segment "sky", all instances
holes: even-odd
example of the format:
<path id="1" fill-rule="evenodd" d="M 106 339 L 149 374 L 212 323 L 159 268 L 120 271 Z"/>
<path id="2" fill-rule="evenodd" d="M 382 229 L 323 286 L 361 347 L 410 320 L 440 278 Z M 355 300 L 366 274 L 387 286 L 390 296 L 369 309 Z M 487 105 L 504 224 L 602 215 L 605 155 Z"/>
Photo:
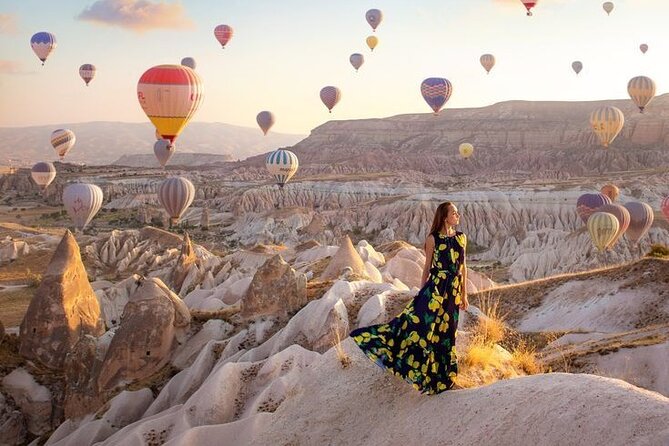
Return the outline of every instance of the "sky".
<path id="1" fill-rule="evenodd" d="M 669 26 L 669 0 L 617 0 L 611 16 L 606 15 L 599 0 L 540 0 L 530 18 L 519 0 L 61 0 L 0 0 L 0 127 L 51 125 L 96 121 L 149 122 L 137 101 L 136 88 L 139 77 L 151 66 L 179 62 L 184 56 L 194 57 L 204 85 L 204 100 L 192 120 L 254 127 L 257 112 L 270 109 L 276 116 L 273 132 L 305 134 L 329 120 L 379 118 L 408 113 L 430 113 L 420 94 L 420 84 L 426 77 L 445 77 L 451 81 L 454 91 L 446 108 L 479 107 L 506 100 L 556 100 L 567 101 L 627 98 L 627 80 L 640 74 L 654 78 L 660 95 L 669 89 Z M 37 31 L 49 31 L 57 36 L 58 45 L 43 67 L 29 46 L 30 37 Z M 325 85 L 339 86 L 343 97 L 330 115 L 319 99 L 319 90 Z M 236 33 L 223 51 L 212 33 L 217 24 L 230 24 Z M 87 89 L 78 75 L 78 67 L 85 63 L 93 63 L 99 72 Z M 385 16 L 374 34 L 364 18 L 369 8 L 380 8 Z M 494 53 L 498 63 L 487 76 L 478 57 L 485 53 Z M 356 52 L 364 54 L 365 62 L 357 74 L 349 62 L 349 55 Z M 364 43 L 367 36 L 375 34 L 380 44 L 372 54 Z M 571 69 L 573 60 L 583 61 L 584 69 L 577 77 Z M 644 55 L 639 50 L 640 43 L 648 43 L 650 50 Z"/>

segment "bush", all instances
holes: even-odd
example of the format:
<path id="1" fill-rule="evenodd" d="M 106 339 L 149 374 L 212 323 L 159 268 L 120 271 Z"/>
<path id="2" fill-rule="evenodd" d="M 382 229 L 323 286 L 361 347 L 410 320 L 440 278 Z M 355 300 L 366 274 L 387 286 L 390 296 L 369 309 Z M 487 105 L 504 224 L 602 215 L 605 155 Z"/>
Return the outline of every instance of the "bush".
<path id="1" fill-rule="evenodd" d="M 650 250 L 647 255 L 647 256 L 659 258 L 669 258 L 669 247 L 666 246 L 661 244 L 652 244 Z"/>
<path id="2" fill-rule="evenodd" d="M 29 269 L 27 269 L 26 273 L 26 277 L 28 284 L 29 287 L 33 288 L 37 288 L 40 284 L 42 280 L 42 275 L 38 273 L 34 273 Z"/>

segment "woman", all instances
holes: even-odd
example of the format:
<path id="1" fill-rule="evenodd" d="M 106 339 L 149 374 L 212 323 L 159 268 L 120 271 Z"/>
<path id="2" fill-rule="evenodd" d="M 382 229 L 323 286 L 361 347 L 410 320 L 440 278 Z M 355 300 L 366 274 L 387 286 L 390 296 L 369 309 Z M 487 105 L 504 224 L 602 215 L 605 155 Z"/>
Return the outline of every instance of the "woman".
<path id="1" fill-rule="evenodd" d="M 349 333 L 367 356 L 381 366 L 406 380 L 423 393 L 434 394 L 453 388 L 453 379 L 457 374 L 457 362 L 455 344 L 459 314 L 459 309 L 468 310 L 466 286 L 466 268 L 465 257 L 466 235 L 455 230 L 461 216 L 453 203 L 446 202 L 440 204 L 436 210 L 431 229 L 425 243 L 426 260 L 422 277 L 423 286 L 419 292 L 400 314 L 388 323 L 359 328 Z"/>

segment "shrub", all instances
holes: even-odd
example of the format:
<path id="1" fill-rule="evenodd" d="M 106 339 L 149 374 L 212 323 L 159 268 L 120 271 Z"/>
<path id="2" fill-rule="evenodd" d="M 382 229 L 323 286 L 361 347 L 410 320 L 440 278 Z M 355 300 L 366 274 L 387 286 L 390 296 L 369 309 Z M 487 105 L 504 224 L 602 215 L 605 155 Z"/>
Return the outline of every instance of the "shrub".
<path id="1" fill-rule="evenodd" d="M 647 256 L 659 258 L 668 258 L 669 256 L 669 247 L 666 246 L 661 244 L 652 244 L 650 250 L 647 255 Z"/>

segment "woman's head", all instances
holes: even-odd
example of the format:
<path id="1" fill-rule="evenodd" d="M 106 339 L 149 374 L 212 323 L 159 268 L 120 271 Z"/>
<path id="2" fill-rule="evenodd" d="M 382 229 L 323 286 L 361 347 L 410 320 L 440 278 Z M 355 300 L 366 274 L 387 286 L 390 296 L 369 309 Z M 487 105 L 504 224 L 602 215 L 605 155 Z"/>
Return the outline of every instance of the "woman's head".
<path id="1" fill-rule="evenodd" d="M 460 215 L 456 205 L 451 202 L 443 202 L 436 209 L 430 233 L 433 233 L 442 230 L 446 226 L 454 226 L 459 224 Z"/>

